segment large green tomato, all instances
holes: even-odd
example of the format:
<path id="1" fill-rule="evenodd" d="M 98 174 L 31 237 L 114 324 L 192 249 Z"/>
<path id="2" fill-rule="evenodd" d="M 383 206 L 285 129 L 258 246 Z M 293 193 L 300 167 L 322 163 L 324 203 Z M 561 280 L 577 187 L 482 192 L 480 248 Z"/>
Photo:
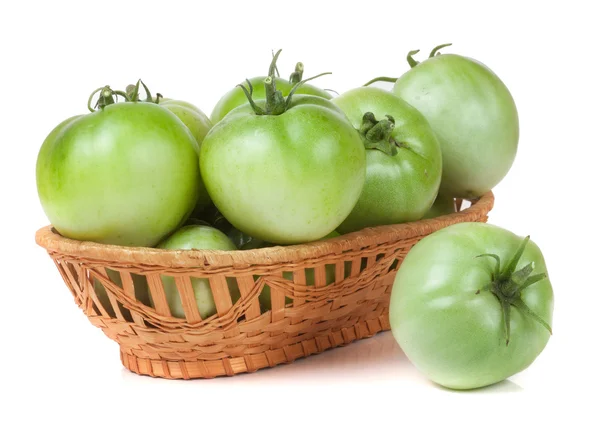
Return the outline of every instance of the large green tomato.
<path id="1" fill-rule="evenodd" d="M 442 182 L 440 188 L 443 194 L 463 198 L 480 197 L 499 183 L 511 168 L 516 155 L 519 136 L 519 123 L 517 110 L 511 94 L 503 82 L 487 67 L 474 59 L 452 54 L 434 55 L 419 64 L 411 59 L 412 68 L 395 82 L 392 92 L 405 100 L 420 111 L 427 119 L 439 137 L 443 156 Z"/>
<path id="2" fill-rule="evenodd" d="M 196 204 L 201 180 L 194 138 L 182 122 L 172 113 L 156 104 L 141 102 L 111 104 L 90 114 L 69 119 L 55 128 L 45 140 L 38 155 L 36 171 L 38 193 L 42 206 L 54 228 L 64 236 L 75 239 L 130 246 L 153 246 L 183 223 Z"/>
<path id="3" fill-rule="evenodd" d="M 236 250 L 235 246 L 227 236 L 215 228 L 199 225 L 188 225 L 181 228 L 156 247 L 162 249 L 185 250 L 195 249 L 200 250 Z M 192 284 L 196 302 L 200 315 L 204 319 L 216 313 L 216 307 L 208 279 L 200 278 L 192 278 Z M 172 316 L 180 318 L 186 318 L 179 293 L 174 278 L 169 276 L 161 276 L 167 300 Z M 240 293 L 235 279 L 228 279 L 227 281 L 233 304 L 240 298 Z"/>
<path id="4" fill-rule="evenodd" d="M 237 107 L 249 102 L 241 87 L 237 86 L 221 97 L 221 98 L 214 107 L 210 117 L 213 124 L 217 124 L 220 121 L 232 110 Z M 274 68 L 274 63 L 272 63 L 269 74 L 275 81 L 277 88 L 281 92 L 283 96 L 287 96 L 297 83 L 302 80 L 303 68 L 302 62 L 296 65 L 296 70 L 291 76 L 289 80 L 273 76 Z M 266 76 L 260 76 L 249 79 L 241 84 L 245 84 L 249 81 L 252 86 L 253 92 L 254 99 L 262 99 L 266 98 L 266 93 L 264 83 Z M 296 94 L 303 94 L 314 95 L 330 100 L 332 96 L 325 90 L 309 84 L 304 84 L 296 89 Z"/>
<path id="5" fill-rule="evenodd" d="M 534 243 L 499 227 L 483 223 L 459 223 L 438 231 L 424 238 L 413 247 L 400 266 L 392 289 L 389 316 L 393 335 L 411 362 L 431 380 L 449 388 L 466 389 L 481 387 L 501 381 L 527 368 L 543 350 L 549 340 L 553 309 L 553 292 L 542 253 Z"/>
<path id="6" fill-rule="evenodd" d="M 400 223 L 418 220 L 429 210 L 438 192 L 441 177 L 442 159 L 439 142 L 427 121 L 417 110 L 404 101 L 384 90 L 372 87 L 361 87 L 347 92 L 333 99 L 334 103 L 344 111 L 354 127 L 358 130 L 366 148 L 366 180 L 361 196 L 351 213 L 337 229 L 341 233 L 359 230 L 365 227 Z"/>
<path id="7" fill-rule="evenodd" d="M 203 180 L 215 205 L 232 225 L 253 237 L 277 244 L 290 244 L 318 240 L 332 231 L 348 216 L 358 199 L 365 181 L 365 149 L 359 135 L 339 109 L 328 100 L 317 96 L 297 95 L 285 106 L 268 108 L 273 101 L 257 101 L 256 111 L 279 112 L 275 114 L 258 114 L 249 103 L 232 111 L 208 133 L 201 148 L 200 161 Z"/>
<path id="8" fill-rule="evenodd" d="M 198 108 L 192 104 L 184 101 L 168 99 L 167 100 L 161 99 L 159 103 L 161 107 L 163 107 L 174 113 L 188 128 L 194 137 L 197 144 L 196 148 L 198 155 L 202 142 L 212 126 L 210 119 Z M 199 197 L 193 213 L 199 213 L 211 203 L 210 198 L 202 181 L 201 180 L 200 185 Z"/>

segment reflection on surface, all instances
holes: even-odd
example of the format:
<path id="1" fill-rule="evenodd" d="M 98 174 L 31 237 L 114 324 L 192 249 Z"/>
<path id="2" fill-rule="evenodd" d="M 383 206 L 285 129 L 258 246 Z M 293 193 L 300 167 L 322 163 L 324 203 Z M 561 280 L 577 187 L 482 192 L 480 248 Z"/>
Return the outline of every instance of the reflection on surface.
<path id="1" fill-rule="evenodd" d="M 341 379 L 347 380 L 349 373 L 356 379 L 369 379 L 383 375 L 389 375 L 401 373 L 412 366 L 392 336 L 391 332 L 387 331 L 366 339 L 354 342 L 348 345 L 332 349 L 319 354 L 297 360 L 293 363 L 259 371 L 253 374 L 238 376 L 250 380 L 258 378 L 262 381 L 267 380 L 271 383 L 281 382 L 289 384 L 291 379 L 305 378 L 309 380 L 312 378 L 332 380 Z"/>
<path id="2" fill-rule="evenodd" d="M 122 375 L 124 380 L 134 380 L 145 379 L 170 385 L 183 385 L 191 388 L 196 385 L 209 386 L 217 385 L 225 387 L 230 384 L 250 387 L 263 384 L 292 386 L 301 384 L 316 385 L 324 383 L 374 383 L 382 380 L 389 384 L 427 386 L 452 395 L 515 392 L 523 391 L 522 387 L 510 380 L 506 380 L 490 386 L 470 391 L 462 391 L 447 389 L 428 380 L 411 364 L 394 339 L 391 332 L 387 331 L 366 339 L 354 342 L 346 346 L 331 349 L 320 354 L 297 360 L 291 363 L 261 370 L 254 373 L 242 374 L 232 377 L 222 377 L 206 380 L 201 379 L 191 382 L 176 380 L 155 379 L 150 377 L 139 376 L 123 368 Z"/>

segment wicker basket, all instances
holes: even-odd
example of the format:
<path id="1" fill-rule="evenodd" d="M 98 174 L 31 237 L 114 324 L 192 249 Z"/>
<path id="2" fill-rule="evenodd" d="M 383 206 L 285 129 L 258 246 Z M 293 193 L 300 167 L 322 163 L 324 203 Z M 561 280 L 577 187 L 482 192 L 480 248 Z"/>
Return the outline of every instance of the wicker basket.
<path id="1" fill-rule="evenodd" d="M 373 335 L 389 328 L 388 313 L 389 297 L 397 268 L 410 248 L 422 237 L 451 224 L 470 221 L 486 221 L 495 200 L 491 192 L 456 213 L 418 222 L 372 228 L 330 239 L 302 245 L 239 251 L 180 251 L 122 247 L 70 240 L 59 235 L 49 226 L 38 230 L 35 241 L 47 250 L 80 307 L 92 323 L 120 345 L 122 363 L 128 369 L 139 374 L 176 379 L 208 378 L 254 371 L 284 363 Z M 208 279 L 218 313 L 202 320 L 195 303 L 191 277 Z M 160 276 L 174 277 L 186 318 L 172 317 Z M 270 287 L 270 307 L 260 306 L 259 295 L 265 285 Z M 228 283 L 236 280 L 241 298 L 233 304 Z M 151 297 L 153 306 L 142 298 L 141 285 Z M 103 287 L 105 298 L 97 294 L 98 286 Z M 307 268 L 314 283 L 307 285 Z M 335 282 L 326 283 L 334 275 Z"/>

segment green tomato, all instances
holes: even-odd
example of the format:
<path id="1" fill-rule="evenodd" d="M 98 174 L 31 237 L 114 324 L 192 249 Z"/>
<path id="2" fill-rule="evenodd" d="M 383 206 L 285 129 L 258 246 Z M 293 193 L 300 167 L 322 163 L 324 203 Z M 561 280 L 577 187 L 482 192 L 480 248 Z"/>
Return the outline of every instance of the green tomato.
<path id="1" fill-rule="evenodd" d="M 423 116 L 414 108 L 404 101 L 384 90 L 372 87 L 361 87 L 347 92 L 335 98 L 333 102 L 343 110 L 354 127 L 358 130 L 366 148 L 366 181 L 360 197 L 354 209 L 338 228 L 341 233 L 356 231 L 366 227 L 415 221 L 423 217 L 434 201 L 440 186 L 442 162 L 440 146 L 435 134 Z"/>
<path id="2" fill-rule="evenodd" d="M 216 124 L 224 118 L 227 114 L 238 106 L 244 105 L 249 102 L 242 89 L 237 87 L 224 94 L 214 107 L 210 117 L 213 124 Z M 304 94 L 318 96 L 330 100 L 332 96 L 326 91 L 317 87 L 308 84 L 304 84 L 297 89 L 296 94 Z M 265 99 L 266 95 L 264 82 L 265 76 L 262 76 L 249 79 L 253 89 L 253 97 L 256 99 Z M 293 88 L 295 84 L 288 81 L 282 78 L 275 78 L 277 89 L 282 92 L 282 96 L 287 96 Z"/>
<path id="3" fill-rule="evenodd" d="M 161 249 L 182 250 L 236 250 L 235 246 L 227 236 L 213 227 L 201 225 L 188 225 L 181 228 L 156 247 Z M 192 285 L 197 306 L 201 317 L 205 319 L 217 312 L 215 303 L 208 279 L 200 278 L 192 278 Z M 181 300 L 174 278 L 169 276 L 161 276 L 167 300 L 172 316 L 185 319 L 185 315 Z M 233 304 L 240 298 L 239 288 L 235 279 L 228 279 L 227 281 Z"/>
<path id="4" fill-rule="evenodd" d="M 206 135 L 212 127 L 210 119 L 197 107 L 190 103 L 183 101 L 168 99 L 160 99 L 159 105 L 174 113 L 188 128 L 194 137 L 197 144 L 195 148 L 199 156 L 200 147 Z M 200 212 L 210 204 L 210 198 L 202 181 L 201 180 L 199 196 L 194 212 L 195 214 Z"/>
<path id="5" fill-rule="evenodd" d="M 198 156 L 194 149 L 196 142 L 186 127 L 173 113 L 153 103 L 118 103 L 109 105 L 95 112 L 66 120 L 54 129 L 45 140 L 38 155 L 36 170 L 37 188 L 42 207 L 53 226 L 60 234 L 74 239 L 129 246 L 153 246 L 183 223 L 196 204 L 201 179 L 198 164 Z"/>
<path id="6" fill-rule="evenodd" d="M 443 194 L 464 198 L 473 198 L 482 196 L 500 182 L 511 168 L 516 155 L 519 136 L 519 121 L 515 103 L 507 87 L 488 67 L 473 59 L 453 54 L 436 55 L 416 65 L 398 79 L 394 85 L 392 92 L 405 100 L 420 111 L 427 119 L 439 137 L 443 156 L 442 182 L 440 188 Z"/>
<path id="7" fill-rule="evenodd" d="M 499 227 L 483 223 L 459 223 L 438 231 L 424 238 L 413 247 L 399 268 L 391 293 L 389 317 L 393 335 L 411 362 L 430 379 L 439 384 L 453 389 L 471 389 L 499 382 L 527 368 L 544 349 L 549 339 L 553 310 L 553 292 L 542 253 L 536 244 Z"/>
<path id="8" fill-rule="evenodd" d="M 432 206 L 423 217 L 423 219 L 428 219 L 449 214 L 456 212 L 455 206 L 455 202 L 454 198 L 439 194 L 434 202 Z"/>
<path id="9" fill-rule="evenodd" d="M 356 203 L 363 187 L 365 176 L 365 149 L 359 135 L 339 109 L 328 100 L 315 96 L 297 95 L 279 115 L 258 115 L 249 103 L 232 111 L 208 133 L 201 148 L 200 164 L 203 179 L 214 204 L 232 225 L 253 237 L 277 244 L 288 244 L 314 241 L 331 232 L 346 218 Z M 271 101 L 257 101 L 257 110 L 264 109 Z"/>

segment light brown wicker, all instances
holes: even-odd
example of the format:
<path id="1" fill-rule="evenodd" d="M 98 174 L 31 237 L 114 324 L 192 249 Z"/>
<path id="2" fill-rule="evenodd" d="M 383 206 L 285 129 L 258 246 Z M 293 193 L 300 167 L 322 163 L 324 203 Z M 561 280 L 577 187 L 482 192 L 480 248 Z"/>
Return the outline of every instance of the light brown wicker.
<path id="1" fill-rule="evenodd" d="M 123 247 L 76 241 L 62 237 L 49 226 L 38 230 L 35 241 L 47 250 L 79 306 L 92 323 L 120 345 L 122 363 L 128 369 L 139 374 L 175 379 L 208 378 L 254 371 L 284 363 L 373 335 L 380 331 L 389 329 L 388 312 L 389 297 L 397 268 L 410 248 L 422 237 L 451 224 L 470 221 L 486 221 L 495 200 L 491 191 L 461 212 L 416 222 L 371 228 L 323 241 L 300 245 L 240 251 L 181 251 Z M 195 303 L 191 277 L 208 278 L 218 313 L 202 320 Z M 174 276 L 186 318 L 172 317 L 160 276 Z M 271 289 L 270 310 L 261 308 L 258 296 L 266 283 Z M 236 280 L 242 298 L 233 304 L 227 283 Z M 314 285 L 306 285 L 307 269 L 313 269 Z M 326 286 L 327 279 L 334 274 L 336 280 Z M 151 294 L 153 306 L 143 296 Z"/>

